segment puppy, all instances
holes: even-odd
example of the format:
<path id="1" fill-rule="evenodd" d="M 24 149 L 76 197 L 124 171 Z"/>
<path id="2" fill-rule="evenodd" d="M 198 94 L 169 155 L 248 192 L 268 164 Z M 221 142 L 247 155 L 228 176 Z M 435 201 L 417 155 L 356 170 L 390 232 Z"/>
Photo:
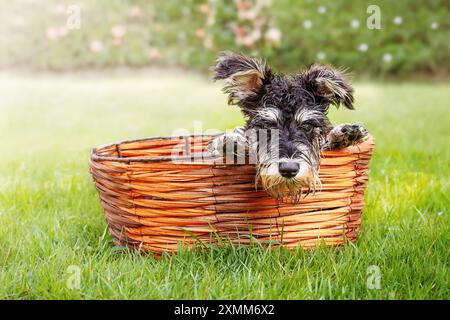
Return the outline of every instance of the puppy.
<path id="1" fill-rule="evenodd" d="M 226 80 L 223 90 L 228 96 L 228 104 L 239 106 L 246 119 L 245 127 L 235 129 L 233 133 L 218 136 L 208 144 L 207 151 L 216 156 L 223 156 L 223 153 L 232 150 L 233 154 L 249 154 L 254 157 L 257 169 L 256 181 L 260 180 L 263 187 L 271 196 L 280 199 L 291 199 L 298 202 L 303 192 L 306 196 L 320 185 L 318 174 L 321 150 L 341 149 L 359 143 L 367 137 L 368 133 L 363 127 L 357 124 L 345 124 L 332 127 L 328 119 L 327 114 L 330 105 L 342 105 L 349 109 L 354 109 L 353 88 L 343 72 L 327 66 L 313 65 L 308 69 L 298 74 L 288 75 L 274 74 L 263 60 L 228 52 L 219 56 L 213 69 L 215 80 Z"/>

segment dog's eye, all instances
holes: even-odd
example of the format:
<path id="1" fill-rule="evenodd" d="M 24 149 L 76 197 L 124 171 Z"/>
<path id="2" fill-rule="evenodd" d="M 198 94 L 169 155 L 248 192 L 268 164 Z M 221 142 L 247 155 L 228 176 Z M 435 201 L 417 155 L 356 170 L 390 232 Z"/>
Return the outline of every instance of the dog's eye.
<path id="1" fill-rule="evenodd" d="M 307 132 L 309 133 L 313 131 L 315 127 L 312 124 L 308 123 L 304 123 L 303 125 L 302 123 L 302 128 Z"/>

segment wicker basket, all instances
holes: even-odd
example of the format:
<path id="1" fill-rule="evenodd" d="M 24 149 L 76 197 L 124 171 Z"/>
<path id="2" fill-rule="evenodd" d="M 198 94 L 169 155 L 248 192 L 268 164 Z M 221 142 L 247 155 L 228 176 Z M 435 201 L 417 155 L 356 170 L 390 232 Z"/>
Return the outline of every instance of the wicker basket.
<path id="1" fill-rule="evenodd" d="M 281 244 L 289 248 L 300 246 L 311 248 L 323 242 L 327 245 L 339 245 L 347 240 L 355 241 L 361 221 L 368 167 L 374 144 L 371 137 L 359 145 L 338 151 L 323 151 L 319 174 L 322 184 L 321 191 L 302 199 L 298 204 L 281 203 L 261 190 L 255 191 L 255 166 L 247 164 L 225 164 L 213 159 L 193 160 L 192 157 L 202 151 L 213 136 L 186 136 L 143 139 L 112 144 L 91 150 L 90 169 L 103 206 L 110 232 L 116 243 L 158 253 L 165 251 L 176 251 L 180 243 L 190 246 L 199 241 L 210 243 L 222 238 L 233 243 L 245 244 L 257 240 Z M 176 162 L 170 157 L 174 147 L 184 146 L 184 150 Z"/>

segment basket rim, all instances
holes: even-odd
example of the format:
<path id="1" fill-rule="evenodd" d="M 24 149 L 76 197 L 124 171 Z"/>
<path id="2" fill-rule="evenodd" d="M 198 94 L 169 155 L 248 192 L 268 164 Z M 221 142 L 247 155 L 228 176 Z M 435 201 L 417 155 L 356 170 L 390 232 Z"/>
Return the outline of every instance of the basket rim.
<path id="1" fill-rule="evenodd" d="M 120 145 L 130 143 L 147 141 L 160 140 L 183 139 L 185 140 L 185 143 L 189 143 L 189 138 L 204 137 L 214 137 L 224 134 L 222 133 L 215 134 L 195 134 L 189 135 L 167 136 L 160 136 L 143 138 L 131 139 L 127 139 L 112 143 L 101 145 L 95 148 L 92 148 L 90 154 L 90 159 L 94 161 L 107 161 L 128 162 L 160 162 L 173 160 L 177 160 L 181 161 L 186 160 L 193 160 L 193 156 L 191 155 L 174 157 L 158 156 L 142 158 L 128 158 L 116 157 L 100 156 L 96 153 L 99 149 L 111 147 L 117 147 Z M 210 160 L 215 159 L 218 157 L 210 156 L 202 156 L 203 159 Z"/>
<path id="2" fill-rule="evenodd" d="M 100 156 L 97 154 L 97 150 L 110 147 L 117 147 L 123 144 L 138 142 L 160 140 L 183 139 L 185 140 L 185 144 L 186 146 L 190 143 L 189 138 L 208 137 L 212 138 L 224 134 L 222 131 L 222 133 L 212 134 L 193 134 L 189 135 L 167 136 L 161 136 L 151 137 L 132 139 L 127 139 L 107 144 L 104 144 L 97 147 L 91 149 L 90 154 L 90 159 L 93 161 L 109 161 L 130 163 L 131 162 L 154 162 L 177 161 L 191 161 L 195 159 L 193 154 L 188 155 L 184 156 L 157 156 L 141 158 L 129 158 L 106 156 Z M 373 144 L 373 137 L 370 133 L 367 138 L 360 143 L 355 146 L 369 142 Z M 212 156 L 202 155 L 202 160 L 212 160 L 219 158 L 216 156 Z"/>

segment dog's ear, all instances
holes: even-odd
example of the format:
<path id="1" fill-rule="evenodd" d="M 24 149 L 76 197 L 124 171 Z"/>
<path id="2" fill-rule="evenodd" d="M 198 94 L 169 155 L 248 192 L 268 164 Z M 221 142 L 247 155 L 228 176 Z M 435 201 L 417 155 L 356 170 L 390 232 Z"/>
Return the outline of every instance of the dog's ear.
<path id="1" fill-rule="evenodd" d="M 225 84 L 222 90 L 229 95 L 228 104 L 242 104 L 246 99 L 250 103 L 256 99 L 264 91 L 263 87 L 271 81 L 272 77 L 272 73 L 269 67 L 262 60 L 228 52 L 223 53 L 217 58 L 215 67 L 213 69 L 214 75 L 213 80 L 225 79 Z"/>
<path id="2" fill-rule="evenodd" d="M 332 104 L 337 107 L 342 104 L 349 109 L 354 109 L 353 104 L 354 99 L 353 96 L 353 89 L 351 83 L 346 78 L 345 71 L 340 71 L 328 66 L 322 66 L 315 64 L 310 67 L 309 69 L 302 73 L 302 78 L 306 88 L 313 94 L 316 99 L 318 99 L 326 104 Z"/>

